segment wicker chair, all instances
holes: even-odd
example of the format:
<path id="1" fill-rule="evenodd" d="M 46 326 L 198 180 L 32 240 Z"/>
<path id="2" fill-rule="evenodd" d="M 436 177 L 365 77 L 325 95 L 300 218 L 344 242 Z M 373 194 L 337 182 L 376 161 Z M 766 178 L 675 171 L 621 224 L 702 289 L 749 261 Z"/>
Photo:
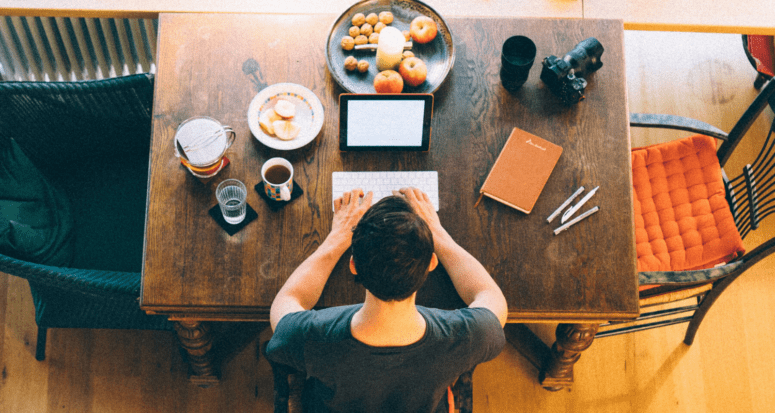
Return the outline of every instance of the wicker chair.
<path id="1" fill-rule="evenodd" d="M 705 159 L 714 160 L 718 181 L 714 187 L 720 189 L 717 200 L 724 207 L 713 211 L 716 219 L 722 212 L 730 217 L 729 233 L 742 244 L 742 239 L 758 228 L 761 221 L 775 212 L 775 121 L 771 126 L 766 139 L 761 139 L 760 150 L 756 157 L 745 160 L 749 162 L 737 176 L 729 179 L 724 167 L 734 151 L 749 129 L 775 95 L 775 81 L 769 81 L 733 128 L 728 134 L 703 122 L 676 116 L 631 114 L 630 121 L 632 127 L 656 127 L 696 132 L 723 141 L 716 153 L 711 152 Z M 659 320 L 645 323 L 605 324 L 596 337 L 603 337 L 680 323 L 689 322 L 684 341 L 687 345 L 691 345 L 702 320 L 712 305 L 726 288 L 748 269 L 775 251 L 775 237 L 762 243 L 743 255 L 731 250 L 735 258 L 713 262 L 703 268 L 686 270 L 644 271 L 639 273 L 639 282 L 642 288 L 647 285 L 655 288 L 642 289 L 640 300 L 641 308 L 675 302 L 696 297 L 697 304 L 642 313 L 638 320 Z M 675 141 L 687 146 L 695 136 Z M 639 197 L 639 188 L 635 184 L 636 199 L 644 199 L 648 196 Z M 713 142 L 712 138 L 700 137 L 707 141 Z M 635 169 L 635 148 L 632 162 Z M 640 266 L 641 254 L 640 248 L 638 252 Z"/>
<path id="2" fill-rule="evenodd" d="M 138 306 L 141 275 L 149 158 L 153 77 L 145 74 L 94 81 L 68 82 L 0 82 L 0 143 L 14 141 L 50 184 L 68 200 L 72 225 L 72 259 L 63 265 L 46 265 L 0 254 L 0 271 L 27 279 L 33 296 L 38 330 L 36 359 L 45 359 L 46 332 L 48 328 L 136 329 L 173 330 L 173 324 L 164 317 L 146 315 Z"/>

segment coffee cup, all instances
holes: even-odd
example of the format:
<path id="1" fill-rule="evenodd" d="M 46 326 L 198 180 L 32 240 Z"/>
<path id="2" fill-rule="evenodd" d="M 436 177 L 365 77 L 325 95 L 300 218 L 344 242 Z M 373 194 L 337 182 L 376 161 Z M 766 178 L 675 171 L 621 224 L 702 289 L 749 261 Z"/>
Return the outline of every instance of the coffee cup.
<path id="1" fill-rule="evenodd" d="M 290 162 L 283 158 L 277 157 L 270 159 L 263 164 L 261 171 L 261 176 L 263 181 L 264 191 L 267 197 L 276 201 L 290 201 L 293 188 L 293 168 Z"/>

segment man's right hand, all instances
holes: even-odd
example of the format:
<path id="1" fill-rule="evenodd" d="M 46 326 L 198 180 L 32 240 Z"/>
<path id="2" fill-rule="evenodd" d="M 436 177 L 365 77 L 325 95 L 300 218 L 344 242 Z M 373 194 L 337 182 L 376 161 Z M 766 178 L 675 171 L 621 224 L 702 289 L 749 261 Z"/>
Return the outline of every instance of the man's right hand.
<path id="1" fill-rule="evenodd" d="M 417 188 L 403 188 L 398 191 L 394 191 L 394 195 L 403 196 L 409 203 L 412 207 L 415 213 L 421 217 L 428 225 L 433 235 L 436 246 L 438 248 L 438 241 L 441 241 L 441 237 L 447 236 L 446 231 L 442 226 L 437 213 L 427 194 Z"/>
<path id="2" fill-rule="evenodd" d="M 427 194 L 416 188 L 403 188 L 394 195 L 404 196 L 418 215 L 426 221 L 433 235 L 435 252 L 439 260 L 446 270 L 456 290 L 465 303 L 470 307 L 481 307 L 489 309 L 498 319 L 502 326 L 505 324 L 508 312 L 507 303 L 502 291 L 479 261 L 457 244 L 441 225 L 438 215 Z"/>

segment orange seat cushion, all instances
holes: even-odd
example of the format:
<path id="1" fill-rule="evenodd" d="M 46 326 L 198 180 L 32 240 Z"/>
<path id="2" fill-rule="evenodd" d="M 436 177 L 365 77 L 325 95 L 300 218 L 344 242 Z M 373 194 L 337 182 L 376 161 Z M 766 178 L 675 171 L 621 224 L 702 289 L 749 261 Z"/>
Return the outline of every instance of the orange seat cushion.
<path id="1" fill-rule="evenodd" d="M 755 67 L 757 71 L 771 77 L 775 76 L 775 48 L 773 44 L 773 36 L 759 35 L 747 35 L 748 45 L 748 50 L 755 63 Z"/>
<path id="2" fill-rule="evenodd" d="M 632 150 L 632 159 L 635 218 L 635 231 L 638 271 L 678 271 L 710 268 L 719 263 L 727 262 L 744 253 L 741 237 L 735 225 L 732 213 L 726 200 L 720 165 L 716 153 L 716 140 L 700 134 L 692 137 Z"/>

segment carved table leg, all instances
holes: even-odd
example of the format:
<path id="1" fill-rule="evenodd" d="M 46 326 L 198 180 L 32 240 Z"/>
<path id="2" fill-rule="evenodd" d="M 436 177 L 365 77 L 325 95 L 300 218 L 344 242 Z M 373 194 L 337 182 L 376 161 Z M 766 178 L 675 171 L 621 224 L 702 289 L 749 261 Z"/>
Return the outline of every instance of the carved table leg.
<path id="1" fill-rule="evenodd" d="M 577 362 L 580 357 L 580 353 L 586 349 L 592 344 L 594 337 L 598 330 L 599 324 L 559 324 L 556 331 L 556 341 L 551 350 L 551 358 L 548 364 L 544 366 L 539 377 L 540 384 L 546 389 L 552 391 L 558 391 L 565 387 L 571 386 L 573 382 L 573 365 Z"/>
<path id="2" fill-rule="evenodd" d="M 175 328 L 182 347 L 186 350 L 188 357 L 191 370 L 190 381 L 198 386 L 206 388 L 219 382 L 213 361 L 213 355 L 211 351 L 212 345 L 212 338 L 209 325 L 198 321 L 189 320 L 175 321 Z"/>

